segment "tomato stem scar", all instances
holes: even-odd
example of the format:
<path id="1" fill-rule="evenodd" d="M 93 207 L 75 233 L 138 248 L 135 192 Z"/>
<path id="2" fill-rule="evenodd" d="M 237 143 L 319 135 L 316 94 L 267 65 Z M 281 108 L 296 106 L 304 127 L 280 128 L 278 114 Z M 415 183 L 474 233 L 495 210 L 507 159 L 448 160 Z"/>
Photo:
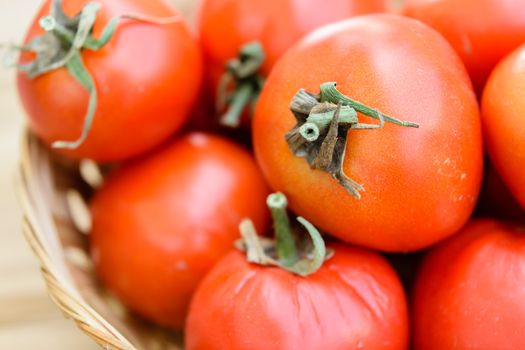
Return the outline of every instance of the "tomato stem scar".
<path id="1" fill-rule="evenodd" d="M 419 124 L 405 121 L 386 115 L 377 110 L 344 95 L 336 89 L 336 82 L 327 82 L 320 85 L 320 92 L 317 96 L 301 88 L 293 98 L 290 105 L 290 109 L 296 118 L 297 123 L 285 136 L 288 146 L 295 156 L 305 158 L 311 169 L 317 169 L 328 173 L 356 199 L 360 199 L 364 187 L 350 178 L 344 173 L 343 164 L 346 148 L 348 133 L 349 129 L 380 129 L 387 122 L 400 126 L 418 128 Z M 379 124 L 359 123 L 357 112 L 379 120 Z"/>

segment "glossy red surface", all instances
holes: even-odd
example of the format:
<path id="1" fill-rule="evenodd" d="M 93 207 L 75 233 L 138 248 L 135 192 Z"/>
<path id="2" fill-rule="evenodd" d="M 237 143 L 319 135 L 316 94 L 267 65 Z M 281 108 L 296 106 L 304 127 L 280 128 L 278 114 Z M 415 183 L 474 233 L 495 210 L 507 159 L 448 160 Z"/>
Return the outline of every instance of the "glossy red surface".
<path id="1" fill-rule="evenodd" d="M 122 168 L 112 175 L 94 198 L 92 204 L 93 228 L 91 239 L 93 260 L 99 277 L 117 296 L 135 312 L 159 324 L 176 328 L 182 327 L 189 301 L 198 283 L 215 262 L 231 249 L 234 241 L 240 237 L 238 226 L 241 220 L 247 217 L 253 220 L 259 232 L 264 232 L 267 226 L 268 213 L 265 204 L 268 189 L 252 157 L 237 145 L 220 137 L 197 133 L 192 133 L 176 141 L 161 151 Z"/>
<path id="2" fill-rule="evenodd" d="M 266 59 L 262 68 L 263 75 L 267 75 L 277 60 L 299 39 L 313 30 L 323 25 L 346 19 L 353 16 L 376 12 L 385 12 L 388 8 L 386 0 L 331 0 L 327 1 L 323 0 L 281 0 L 277 1 L 261 0 L 204 0 L 201 5 L 199 20 L 200 39 L 206 63 L 208 86 L 211 94 L 215 96 L 216 88 L 219 78 L 224 72 L 227 61 L 238 56 L 239 49 L 245 44 L 254 41 L 260 41 L 266 53 Z"/>
<path id="3" fill-rule="evenodd" d="M 231 350 L 348 349 L 406 349 L 408 345 L 408 321 L 404 291 L 396 274 L 384 259 L 375 253 L 336 244 L 334 256 L 324 263 L 320 270 L 306 277 L 297 276 L 275 267 L 264 267 L 247 263 L 242 253 L 235 251 L 223 258 L 206 277 L 196 293 L 192 302 L 185 331 L 186 350 L 202 350 L 227 349 Z"/>
<path id="4" fill-rule="evenodd" d="M 176 23 L 160 25 L 130 20 L 121 20 L 111 41 L 99 51 L 82 50 L 82 56 L 86 67 L 93 77 L 98 91 L 98 104 L 92 128 L 86 141 L 78 149 L 59 151 L 75 158 L 90 158 L 103 162 L 120 160 L 141 154 L 162 142 L 182 126 L 196 100 L 201 81 L 202 69 L 200 51 L 185 24 L 181 21 Z M 58 140 L 73 141 L 80 136 L 88 104 L 88 93 L 64 68 L 60 68 L 31 80 L 23 73 L 18 73 L 18 86 L 21 99 L 28 116 L 31 129 L 48 144 Z M 101 7 L 94 29 L 94 36 L 98 37 L 109 20 L 118 15 L 129 14 L 138 14 L 162 17 L 178 15 L 173 6 L 164 1 L 101 0 Z M 37 15 L 27 36 L 26 42 L 43 32 L 38 23 L 39 18 L 49 13 L 48 0 Z M 63 4 L 66 15 L 75 15 L 89 1 L 85 0 L 64 0 Z M 22 61 L 29 59 L 29 55 L 22 55 Z"/>
<path id="5" fill-rule="evenodd" d="M 486 220 L 477 220 L 470 223 L 457 235 L 431 251 L 422 264 L 413 292 L 412 319 L 415 350 L 468 349 L 522 349 L 525 335 L 525 305 L 523 301 L 525 297 L 525 227 Z"/>
<path id="6" fill-rule="evenodd" d="M 480 119 L 477 102 L 466 72 L 458 56 L 440 35 L 419 21 L 392 15 L 368 15 L 327 26 L 312 33 L 287 52 L 274 68 L 260 97 L 253 121 L 254 148 L 257 160 L 272 188 L 287 195 L 292 209 L 324 231 L 348 242 L 386 251 L 409 251 L 427 247 L 456 232 L 468 219 L 476 203 L 482 176 L 482 143 Z M 419 123 L 419 128 L 407 128 L 387 123 L 381 130 L 349 130 L 344 167 L 345 174 L 365 187 L 361 200 L 354 198 L 327 173 L 311 169 L 303 158 L 295 157 L 288 147 L 284 136 L 297 122 L 288 107 L 292 98 L 301 87 L 318 94 L 320 83 L 337 81 L 339 90 L 350 97 L 397 118 Z M 358 116 L 362 123 L 378 123 L 373 118 Z"/>
<path id="7" fill-rule="evenodd" d="M 485 142 L 487 150 L 492 162 L 505 183 L 520 205 L 525 209 L 525 177 L 523 173 L 525 166 L 525 125 L 524 121 L 525 109 L 525 44 L 504 59 L 496 68 L 495 68 L 488 81 L 483 94 L 482 105 L 482 118 Z"/>
<path id="8" fill-rule="evenodd" d="M 471 77 L 476 90 L 480 94 L 493 67 L 510 52 L 525 42 L 525 0 L 406 0 L 404 7 L 404 14 L 422 21 L 440 32 L 451 44 L 461 57 Z"/>

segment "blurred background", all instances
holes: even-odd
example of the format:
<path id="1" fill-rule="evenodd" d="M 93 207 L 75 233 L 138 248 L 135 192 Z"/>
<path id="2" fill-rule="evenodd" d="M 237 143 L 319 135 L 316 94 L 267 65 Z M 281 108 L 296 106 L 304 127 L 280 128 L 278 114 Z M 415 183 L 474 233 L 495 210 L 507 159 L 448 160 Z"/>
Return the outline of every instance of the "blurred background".
<path id="1" fill-rule="evenodd" d="M 20 137 L 24 123 L 24 116 L 16 93 L 15 72 L 1 67 L 0 74 L 0 229 L 0 349 L 45 350 L 73 349 L 77 350 L 96 349 L 96 345 L 80 332 L 76 330 L 74 324 L 64 319 L 47 295 L 43 280 L 40 274 L 38 265 L 21 233 L 21 214 L 16 197 L 14 182 L 18 159 Z M 17 43 L 21 41 L 30 22 L 43 0 L 0 0 L 0 43 Z"/>

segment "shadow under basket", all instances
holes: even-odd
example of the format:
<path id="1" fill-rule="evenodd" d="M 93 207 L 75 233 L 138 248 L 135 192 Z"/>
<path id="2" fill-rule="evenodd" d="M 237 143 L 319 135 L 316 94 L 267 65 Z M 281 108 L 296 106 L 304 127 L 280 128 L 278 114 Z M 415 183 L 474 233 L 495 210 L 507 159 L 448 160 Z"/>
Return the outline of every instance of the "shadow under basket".
<path id="1" fill-rule="evenodd" d="M 142 349 L 153 350 L 182 349 L 182 334 L 161 329 L 146 322 L 131 313 L 101 285 L 96 276 L 89 254 L 89 240 L 90 222 L 85 203 L 94 190 L 80 169 L 80 163 L 57 157 L 31 133 L 27 132 L 22 137 L 20 166 L 17 176 L 17 188 L 23 212 L 23 233 L 38 260 L 50 297 L 62 311 L 65 317 L 74 321 L 79 329 L 88 335 L 104 349 L 116 349 L 127 350 Z"/>

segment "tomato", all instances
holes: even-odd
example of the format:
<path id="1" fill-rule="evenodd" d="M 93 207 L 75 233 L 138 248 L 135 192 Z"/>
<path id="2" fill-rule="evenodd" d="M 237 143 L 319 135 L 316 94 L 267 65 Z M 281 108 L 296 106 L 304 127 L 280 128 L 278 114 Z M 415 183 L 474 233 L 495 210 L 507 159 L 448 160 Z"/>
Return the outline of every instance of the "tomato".
<path id="1" fill-rule="evenodd" d="M 98 93 L 98 101 L 92 127 L 85 142 L 76 149 L 59 149 L 60 152 L 74 158 L 89 158 L 105 162 L 120 160 L 141 154 L 164 141 L 182 126 L 196 100 L 201 81 L 202 69 L 200 50 L 183 22 L 156 24 L 128 19 L 121 19 L 114 34 L 107 45 L 96 51 L 82 49 L 81 55 L 87 69 L 92 76 Z M 66 68 L 60 68 L 30 79 L 25 72 L 18 73 L 18 86 L 21 99 L 27 113 L 31 129 L 47 143 L 77 140 L 81 134 L 88 105 L 88 91 L 67 72 Z M 107 23 L 117 15 L 134 14 L 163 17 L 170 17 L 178 14 L 172 6 L 161 0 L 103 0 L 94 27 L 94 37 L 98 38 Z M 43 33 L 37 20 L 50 12 L 50 1 L 46 1 L 37 15 L 27 35 L 26 43 Z M 88 1 L 84 0 L 63 0 L 64 12 L 70 16 L 77 14 Z M 22 63 L 32 58 L 29 53 L 21 56 Z"/>
<path id="2" fill-rule="evenodd" d="M 237 56 L 240 46 L 252 41 L 259 41 L 264 48 L 266 58 L 262 69 L 267 74 L 279 58 L 290 46 L 307 33 L 325 24 L 348 18 L 352 16 L 374 12 L 384 12 L 387 8 L 387 2 L 383 0 L 364 1 L 360 0 L 332 0 L 328 7 L 325 1 L 319 0 L 290 0 L 278 1 L 254 0 L 250 1 L 238 0 L 203 0 L 199 15 L 199 23 L 200 39 L 206 60 L 210 65 L 210 73 L 217 78 L 223 73 L 227 61 Z"/>
<path id="3" fill-rule="evenodd" d="M 525 238 L 523 234 L 525 227 L 488 220 L 478 220 L 470 223 L 456 236 L 438 246 L 425 258 L 415 285 L 412 309 L 413 321 L 414 349 L 522 349 L 525 332 L 525 274 Z"/>
<path id="4" fill-rule="evenodd" d="M 404 14 L 422 21 L 439 31 L 451 44 L 461 57 L 471 77 L 476 90 L 480 93 L 493 67 L 504 57 L 525 41 L 525 0 L 519 0 L 431 0 L 407 0 L 403 10 Z"/>
<path id="5" fill-rule="evenodd" d="M 525 208 L 525 179 L 522 174 L 525 167 L 525 125 L 522 120 L 525 112 L 525 45 L 523 45 L 502 61 L 493 71 L 484 90 L 482 101 L 482 118 L 484 137 L 490 158 L 501 177 L 522 208 Z"/>
<path id="6" fill-rule="evenodd" d="M 387 251 L 409 251 L 424 248 L 456 232 L 468 219 L 476 203 L 482 175 L 482 142 L 478 106 L 466 72 L 458 57 L 440 35 L 420 22 L 394 15 L 368 15 L 327 26 L 312 33 L 288 51 L 275 66 L 260 97 L 253 121 L 254 148 L 257 160 L 272 188 L 287 195 L 292 209 L 324 231 L 348 242 Z M 337 88 L 346 95 L 386 114 L 420 124 L 418 129 L 386 123 L 383 128 L 375 130 L 350 130 L 343 165 L 345 173 L 365 188 L 361 199 L 354 198 L 327 173 L 311 169 L 305 159 L 293 156 L 284 137 L 295 124 L 295 119 L 289 108 L 292 97 L 301 87 L 317 95 L 323 82 L 338 82 Z M 361 114 L 358 119 L 363 123 L 378 123 Z"/>
<path id="7" fill-rule="evenodd" d="M 215 96 L 219 79 L 224 74 L 226 65 L 228 61 L 238 56 L 241 47 L 250 42 L 257 41 L 261 43 L 265 53 L 265 59 L 261 68 L 261 76 L 266 76 L 280 56 L 294 43 L 307 33 L 323 25 L 345 19 L 357 15 L 375 12 L 385 12 L 388 7 L 388 0 L 331 0 L 328 5 L 324 0 L 282 0 L 278 1 L 258 0 L 204 0 L 201 5 L 199 16 L 199 25 L 200 39 L 206 63 L 208 88 L 211 95 Z"/>
<path id="8" fill-rule="evenodd" d="M 217 260 L 231 249 L 234 241 L 238 236 L 238 225 L 242 218 L 250 217 L 261 232 L 266 228 L 268 218 L 264 204 L 267 193 L 267 187 L 254 161 L 249 154 L 238 146 L 220 137 L 197 133 L 191 133 L 158 152 L 124 167 L 112 174 L 92 200 L 93 229 L 91 239 L 91 254 L 100 278 L 129 308 L 142 316 L 159 324 L 175 328 L 182 327 L 191 295 L 201 279 Z"/>
<path id="9" fill-rule="evenodd" d="M 235 251 L 223 258 L 204 279 L 193 298 L 185 330 L 186 349 L 191 350 L 207 349 L 252 350 L 267 349 L 406 349 L 408 345 L 408 323 L 405 298 L 402 286 L 395 273 L 385 260 L 377 254 L 356 248 L 334 245 L 335 254 L 315 273 L 306 277 L 295 275 L 276 267 L 266 267 L 248 263 L 242 253 Z"/>

